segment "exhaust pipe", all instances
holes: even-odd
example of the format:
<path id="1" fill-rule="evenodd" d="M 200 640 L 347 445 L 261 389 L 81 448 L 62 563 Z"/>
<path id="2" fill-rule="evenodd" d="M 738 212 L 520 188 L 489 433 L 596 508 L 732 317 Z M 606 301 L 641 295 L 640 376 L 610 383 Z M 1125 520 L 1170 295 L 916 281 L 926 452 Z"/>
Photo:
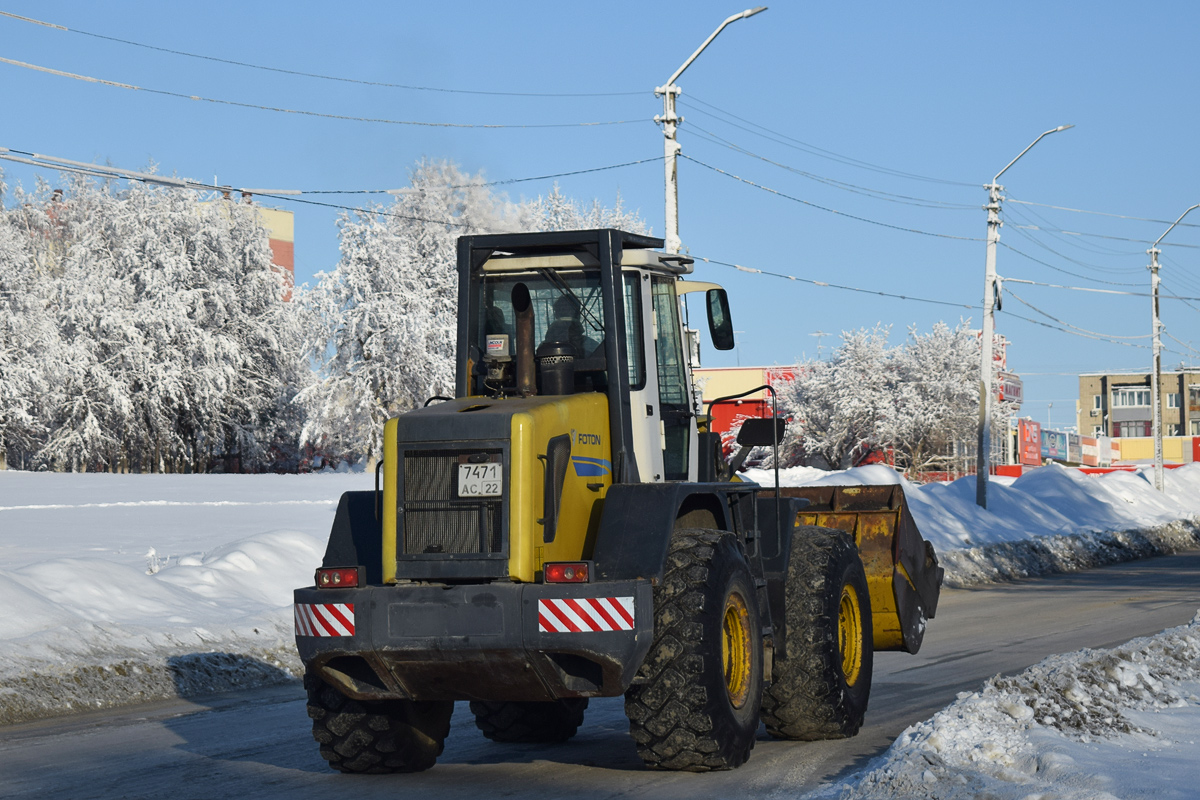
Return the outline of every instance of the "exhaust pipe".
<path id="1" fill-rule="evenodd" d="M 512 289 L 512 303 L 516 320 L 516 368 L 517 390 L 522 397 L 536 395 L 536 368 L 534 356 L 534 317 L 530 293 L 525 284 L 519 283 Z"/>

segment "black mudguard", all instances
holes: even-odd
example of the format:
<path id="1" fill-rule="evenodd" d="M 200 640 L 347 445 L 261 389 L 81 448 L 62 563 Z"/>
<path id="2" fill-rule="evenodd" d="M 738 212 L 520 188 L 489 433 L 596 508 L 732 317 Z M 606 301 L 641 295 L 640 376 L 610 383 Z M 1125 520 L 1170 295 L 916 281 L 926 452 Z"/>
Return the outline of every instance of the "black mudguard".
<path id="1" fill-rule="evenodd" d="M 660 582 L 665 572 L 665 561 L 671 533 L 681 519 L 686 527 L 709 527 L 713 523 L 691 525 L 685 522 L 694 511 L 703 519 L 703 512 L 710 512 L 718 529 L 734 532 L 743 537 L 753 530 L 754 494 L 759 488 L 755 483 L 666 483 L 620 484 L 611 487 L 606 495 L 593 554 L 597 576 L 602 580 L 628 580 L 642 578 Z"/>
<path id="2" fill-rule="evenodd" d="M 343 567 L 358 566 L 364 569 L 363 582 L 370 584 L 382 583 L 382 524 L 377 515 L 377 494 L 373 491 L 344 492 L 340 500 L 322 564 L 323 567 Z"/>

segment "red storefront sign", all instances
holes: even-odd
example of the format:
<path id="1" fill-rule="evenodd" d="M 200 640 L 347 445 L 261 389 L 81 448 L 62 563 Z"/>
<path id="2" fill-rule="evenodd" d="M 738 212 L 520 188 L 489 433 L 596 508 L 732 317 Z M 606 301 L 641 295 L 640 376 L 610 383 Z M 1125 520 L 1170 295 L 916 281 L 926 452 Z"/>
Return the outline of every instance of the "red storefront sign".
<path id="1" fill-rule="evenodd" d="M 1041 446 L 1041 428 L 1038 422 L 1023 419 L 1018 421 L 1019 457 L 1020 463 L 1024 465 L 1038 466 L 1042 463 Z"/>

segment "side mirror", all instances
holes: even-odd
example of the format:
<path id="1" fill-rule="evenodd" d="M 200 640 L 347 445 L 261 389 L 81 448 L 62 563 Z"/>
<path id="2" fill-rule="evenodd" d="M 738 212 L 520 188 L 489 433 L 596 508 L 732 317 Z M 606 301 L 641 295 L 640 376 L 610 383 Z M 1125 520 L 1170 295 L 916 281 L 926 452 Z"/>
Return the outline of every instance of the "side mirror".
<path id="1" fill-rule="evenodd" d="M 754 418 L 746 419 L 740 429 L 736 440 L 739 445 L 745 447 L 769 447 L 777 443 L 782 443 L 786 430 L 786 418 L 776 417 L 778 418 Z"/>
<path id="2" fill-rule="evenodd" d="M 729 350 L 735 347 L 733 326 L 730 313 L 727 295 L 723 288 L 711 289 L 706 292 L 707 310 L 710 333 L 715 349 L 720 350 Z"/>

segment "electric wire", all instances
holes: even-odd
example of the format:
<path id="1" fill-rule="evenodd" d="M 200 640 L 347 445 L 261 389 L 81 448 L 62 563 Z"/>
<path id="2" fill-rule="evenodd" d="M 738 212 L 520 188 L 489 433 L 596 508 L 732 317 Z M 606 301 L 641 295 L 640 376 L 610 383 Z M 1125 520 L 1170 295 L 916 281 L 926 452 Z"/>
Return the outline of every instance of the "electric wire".
<path id="1" fill-rule="evenodd" d="M 732 268 L 745 273 L 765 275 L 821 287 L 832 288 L 859 293 L 868 294 L 903 300 L 960 308 L 975 311 L 979 307 L 971 305 L 899 294 L 848 286 L 821 281 L 755 268 L 748 267 L 734 263 L 703 257 L 697 257 L 698 261 Z"/>
<path id="2" fill-rule="evenodd" d="M 1010 289 L 1006 294 L 1015 299 L 1038 314 L 1066 328 L 1078 335 L 1088 338 L 1120 344 L 1126 344 L 1125 340 L 1134 340 L 1152 338 L 1152 334 L 1147 334 L 1132 336 L 1124 336 L 1095 332 L 1069 323 L 1044 311 L 1025 300 Z"/>
<path id="3" fill-rule="evenodd" d="M 1154 240 L 1123 237 L 1087 232 L 1074 231 L 1038 226 L 1025 226 L 1015 225 L 1014 227 L 1073 236 L 1089 237 L 1149 245 L 1153 244 Z M 1176 247 L 1194 249 L 1200 249 L 1200 245 L 1193 245 L 1174 242 L 1169 243 L 1163 242 L 1160 246 Z"/>
<path id="4" fill-rule="evenodd" d="M 1056 240 L 1089 253 L 1112 256 L 1128 256 L 1136 254 L 1139 250 L 1120 249 L 1102 242 L 1094 243 L 1080 236 L 1073 236 L 1055 233 L 1048 229 L 1056 227 L 1054 223 L 1042 215 L 1031 209 L 1020 209 L 1006 205 L 1003 212 L 1006 217 L 1011 215 L 1023 221 L 1029 226 L 1043 231 Z M 1041 221 L 1040 225 L 1034 220 Z"/>
<path id="5" fill-rule="evenodd" d="M 1033 206 L 1037 206 L 1051 209 L 1077 213 L 1101 216 L 1137 221 L 1151 222 L 1166 225 L 1172 224 L 1172 220 L 1165 220 L 1089 210 L 1046 204 L 1018 199 L 1006 194 L 1005 202 Z M 1200 227 L 1199 223 L 1188 223 L 1180 222 L 1178 227 Z"/>
<path id="6" fill-rule="evenodd" d="M 401 120 L 335 114 L 308 110 L 294 109 L 207 97 L 145 87 L 64 71 L 7 58 L 0 56 L 0 63 L 80 81 L 129 90 L 235 107 L 335 120 L 409 126 L 466 129 L 538 129 L 612 126 L 645 122 L 649 120 L 619 120 L 573 123 L 499 124 L 460 123 Z"/>
<path id="7" fill-rule="evenodd" d="M 70 173 L 81 174 L 108 179 L 124 179 L 154 185 L 220 192 L 226 191 L 230 188 L 191 180 L 170 178 L 116 169 L 103 171 L 99 168 L 89 168 L 88 165 L 74 166 L 65 163 L 53 166 L 57 170 Z M 455 227 L 469 227 L 469 224 L 452 220 L 434 219 L 419 216 L 386 211 L 381 208 L 373 209 L 304 199 L 280 192 L 262 191 L 261 195 L 282 201 L 350 211 L 366 215 L 374 215 Z M 45 163 L 0 152 L 0 159 L 36 166 L 50 166 Z"/>
<path id="8" fill-rule="evenodd" d="M 1200 292 L 1200 279 L 1192 273 L 1189 268 L 1169 257 L 1160 256 L 1162 265 L 1169 268 L 1169 273 L 1173 279 L 1182 284 L 1195 289 L 1195 291 Z"/>
<path id="9" fill-rule="evenodd" d="M 1073 272 L 1043 261 L 1015 248 L 1003 241 L 999 241 L 998 245 L 1028 260 L 1056 271 L 1075 277 L 1109 285 L 1134 287 L 1143 285 L 1137 283 L 1109 281 Z"/>
<path id="10" fill-rule="evenodd" d="M 1002 312 L 1008 317 L 1021 320 L 1028 323 L 1064 333 L 1090 339 L 1100 339 L 1100 337 L 1087 336 L 1065 328 L 1008 311 Z M 1121 345 L 1141 349 L 1152 349 L 1149 345 L 1111 340 L 1104 340 L 1111 344 Z"/>
<path id="11" fill-rule="evenodd" d="M 62 31 L 164 53 L 259 70 L 302 77 L 386 88 L 433 92 L 493 96 L 539 97 L 554 98 L 581 97 L 607 97 L 645 95 L 647 91 L 627 92 L 570 93 L 515 92 L 443 88 L 373 81 L 320 74 L 274 67 L 226 58 L 193 53 L 149 44 L 64 26 L 0 10 L 0 15 L 14 19 Z"/>
<path id="12" fill-rule="evenodd" d="M 702 114 L 706 114 L 726 124 L 795 149 L 840 163 L 894 176 L 930 182 L 967 187 L 977 187 L 978 184 L 930 177 L 882 166 L 827 150 L 795 138 L 724 110 L 691 94 L 687 99 L 680 98 L 679 102 Z M 724 119 L 717 115 L 728 117 L 753 127 L 746 128 Z M 705 107 L 708 111 L 692 106 L 691 101 Z"/>
<path id="13" fill-rule="evenodd" d="M 974 237 L 966 237 L 921 230 L 883 222 L 843 212 L 802 199 L 754 182 L 701 161 L 685 154 L 680 154 L 680 157 L 734 180 L 759 189 L 768 193 L 829 213 L 878 226 L 895 230 L 927 236 L 962 241 L 969 241 L 980 242 L 985 240 Z"/>
<path id="14" fill-rule="evenodd" d="M 1115 295 L 1143 297 L 1153 297 L 1152 292 L 1134 292 L 1086 287 L 1081 287 L 1040 282 L 1031 280 L 1007 277 L 1000 278 L 1004 283 L 1014 283 L 1060 289 Z M 1160 292 L 1159 298 L 1186 301 L 1200 301 L 1200 297 L 1181 296 L 1174 294 L 1164 294 Z"/>
<path id="15" fill-rule="evenodd" d="M 977 205 L 960 204 L 902 195 L 864 187 L 815 174 L 763 156 L 692 123 L 688 129 L 698 132 L 702 138 L 706 138 L 727 148 L 817 182 L 857 194 L 868 196 L 894 203 L 944 210 L 977 210 Z"/>
<path id="16" fill-rule="evenodd" d="M 1197 350 L 1164 330 L 1163 335 L 1168 338 L 1171 339 L 1187 350 L 1196 355 L 1200 355 L 1200 350 Z"/>
<path id="17" fill-rule="evenodd" d="M 244 194 L 276 197 L 313 194 L 318 195 L 333 194 L 337 195 L 358 194 L 407 194 L 415 190 L 410 188 L 392 189 L 316 190 L 243 188 L 230 186 L 218 186 L 134 171 L 103 165 L 92 164 L 15 149 L 0 147 L 0 159 L 109 179 L 127 179 L 171 186 L 237 191 Z M 498 186 L 592 173 L 661 161 L 664 155 L 649 158 L 598 167 L 528 177 L 476 182 L 438 187 L 449 190 L 482 187 Z"/>
<path id="18" fill-rule="evenodd" d="M 1017 226 L 1012 229 L 1020 236 L 1040 248 L 1062 259 L 1078 266 L 1114 275 L 1127 274 L 1139 272 L 1140 268 L 1132 267 L 1108 267 L 1074 258 L 1059 251 L 1037 238 L 1027 231 Z"/>

